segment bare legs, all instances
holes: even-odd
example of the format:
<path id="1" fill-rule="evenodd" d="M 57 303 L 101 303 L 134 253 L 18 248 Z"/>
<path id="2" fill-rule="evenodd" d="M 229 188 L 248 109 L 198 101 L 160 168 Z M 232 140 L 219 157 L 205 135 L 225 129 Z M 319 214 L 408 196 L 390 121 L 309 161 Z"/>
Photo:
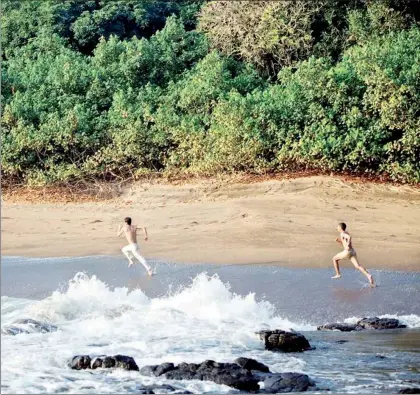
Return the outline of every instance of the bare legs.
<path id="1" fill-rule="evenodd" d="M 145 268 L 147 272 L 150 276 L 153 274 L 151 267 L 147 264 L 147 262 L 143 256 L 141 256 L 138 250 L 138 247 L 133 246 L 135 245 L 130 244 L 122 248 L 121 252 L 122 251 L 129 261 L 129 266 L 131 266 L 134 264 L 133 257 L 137 258 L 137 259 Z"/>
<path id="2" fill-rule="evenodd" d="M 132 257 L 133 257 L 132 254 L 130 246 L 125 246 L 127 247 L 123 247 L 121 251 L 122 251 L 125 256 L 126 256 L 129 261 L 129 266 L 133 265 L 134 263 Z"/>
<path id="3" fill-rule="evenodd" d="M 374 287 L 375 285 L 372 275 L 361 265 L 359 263 L 356 256 L 351 256 L 350 259 L 356 269 L 366 276 L 371 286 Z M 345 259 L 341 256 L 342 252 L 333 257 L 333 263 L 336 274 L 336 275 L 331 278 L 336 279 L 337 279 L 341 277 L 341 275 L 339 267 L 339 260 L 341 259 Z"/>
<path id="4" fill-rule="evenodd" d="M 339 266 L 339 260 L 336 255 L 333 259 L 333 263 L 336 274 L 336 275 L 332 277 L 332 279 L 336 279 L 341 277 Z"/>
<path id="5" fill-rule="evenodd" d="M 374 287 L 375 285 L 372 275 L 362 266 L 359 263 L 356 256 L 352 256 L 350 259 L 351 261 L 355 267 L 357 269 L 363 274 L 366 276 L 371 286 Z"/>

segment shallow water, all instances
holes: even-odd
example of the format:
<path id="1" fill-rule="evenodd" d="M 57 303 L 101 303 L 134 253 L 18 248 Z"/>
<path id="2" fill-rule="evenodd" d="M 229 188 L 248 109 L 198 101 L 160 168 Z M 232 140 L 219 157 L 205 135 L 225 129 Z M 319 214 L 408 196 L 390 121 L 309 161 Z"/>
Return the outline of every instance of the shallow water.
<path id="1" fill-rule="evenodd" d="M 245 266 L 177 265 L 153 262 L 158 274 L 151 278 L 146 276 L 142 267 L 127 268 L 124 259 L 112 257 L 92 257 L 73 259 L 32 259 L 7 257 L 2 260 L 1 290 L 2 327 L 19 318 L 31 318 L 49 322 L 59 327 L 58 332 L 42 334 L 37 333 L 2 336 L 2 393 L 134 393 L 142 384 L 165 383 L 197 393 L 235 393 L 231 388 L 208 382 L 182 381 L 178 382 L 141 376 L 134 372 L 110 371 L 72 372 L 66 365 L 68 359 L 75 354 L 124 354 L 133 356 L 139 366 L 164 362 L 201 362 L 206 358 L 229 363 L 239 356 L 254 358 L 266 364 L 275 372 L 294 371 L 308 373 L 323 391 L 330 389 L 336 392 L 361 393 L 394 393 L 404 386 L 419 386 L 420 346 L 420 274 L 411 272 L 372 271 L 379 286 L 376 290 L 366 286 L 366 280 L 354 270 L 343 270 L 343 279 L 331 281 L 332 269 L 293 269 L 270 266 Z M 303 353 L 283 354 L 265 351 L 254 331 L 265 328 L 294 329 L 304 333 L 316 350 Z M 317 325 L 335 321 L 351 321 L 372 315 L 397 317 L 410 327 L 405 330 L 347 333 L 315 331 Z M 336 340 L 348 340 L 340 345 Z"/>

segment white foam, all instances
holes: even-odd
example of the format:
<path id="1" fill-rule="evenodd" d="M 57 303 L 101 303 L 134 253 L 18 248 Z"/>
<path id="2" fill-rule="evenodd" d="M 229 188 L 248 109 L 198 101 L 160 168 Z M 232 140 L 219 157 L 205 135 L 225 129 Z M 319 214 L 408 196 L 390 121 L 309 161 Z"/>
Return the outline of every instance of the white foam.
<path id="1" fill-rule="evenodd" d="M 206 358 L 229 363 L 239 356 L 251 357 L 265 363 L 274 371 L 305 371 L 306 364 L 303 359 L 295 355 L 267 353 L 254 331 L 266 328 L 303 331 L 316 329 L 314 325 L 307 323 L 292 322 L 276 313 L 274 306 L 267 301 L 258 301 L 253 293 L 244 296 L 235 294 L 217 275 L 212 276 L 202 273 L 193 279 L 191 285 L 164 297 L 150 299 L 139 289 L 130 292 L 127 288 L 112 289 L 95 276 L 90 277 L 79 272 L 69 283 L 65 290 L 55 292 L 50 296 L 40 301 L 1 297 L 2 325 L 7 325 L 19 318 L 30 318 L 48 322 L 58 326 L 59 331 L 45 334 L 37 333 L 2 336 L 2 377 L 3 393 L 23 393 L 34 390 L 38 392 L 111 393 L 121 393 L 134 392 L 141 384 L 162 383 L 161 379 L 143 377 L 137 373 L 120 371 L 110 372 L 96 372 L 92 375 L 71 371 L 66 365 L 68 358 L 78 354 L 124 354 L 132 356 L 140 366 L 165 362 L 201 362 Z M 184 381 L 175 385 L 194 392 L 227 393 L 233 389 L 211 383 Z M 420 319 L 417 315 L 399 316 L 389 315 L 381 317 L 394 317 L 411 327 L 420 327 Z M 352 317 L 345 322 L 355 322 L 358 318 Z"/>
<path id="2" fill-rule="evenodd" d="M 122 386 L 121 379 L 104 382 L 100 377 L 94 380 L 85 376 L 85 380 L 69 381 L 62 377 L 76 375 L 66 367 L 67 359 L 76 354 L 101 354 L 114 355 L 118 353 L 133 356 L 140 366 L 165 362 L 200 362 L 206 359 L 229 362 L 240 356 L 252 355 L 255 359 L 264 360 L 265 350 L 255 331 L 264 328 L 296 329 L 315 328 L 310 325 L 294 323 L 275 315 L 274 305 L 266 301 L 257 301 L 253 292 L 245 296 L 233 294 L 228 284 L 224 284 L 217 275 L 211 276 L 203 273 L 194 278 L 190 286 L 161 298 L 150 299 L 140 290 L 129 291 L 125 287 L 112 290 L 95 276 L 90 277 L 79 272 L 69 283 L 66 291 L 57 291 L 42 301 L 32 301 L 2 297 L 2 325 L 10 324 L 15 318 L 30 318 L 58 325 L 58 332 L 43 334 L 22 334 L 7 337 L 2 346 L 2 384 L 9 386 L 10 392 L 25 392 L 31 386 L 41 392 L 56 391 L 64 381 L 71 391 L 77 392 L 82 391 L 86 380 L 93 382 L 94 392 L 126 392 Z M 228 392 L 232 389 L 214 384 L 184 382 L 184 388 L 193 388 L 197 392 Z M 302 366 L 299 358 L 284 356 L 281 363 L 286 367 Z M 115 374 L 126 377 L 132 373 L 120 372 Z M 137 382 L 147 382 L 148 378 L 139 378 Z M 53 374 L 54 378 L 42 379 Z"/>

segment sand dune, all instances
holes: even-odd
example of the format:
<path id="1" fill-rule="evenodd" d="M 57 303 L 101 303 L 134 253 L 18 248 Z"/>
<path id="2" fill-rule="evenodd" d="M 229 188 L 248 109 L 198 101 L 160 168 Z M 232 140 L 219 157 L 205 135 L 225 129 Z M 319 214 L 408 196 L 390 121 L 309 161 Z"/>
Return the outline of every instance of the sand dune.
<path id="1" fill-rule="evenodd" d="M 256 183 L 223 183 L 211 180 L 186 185 L 136 184 L 127 189 L 119 198 L 101 203 L 28 204 L 5 201 L 2 206 L 2 241 L 1 250 L 3 255 L 42 256 L 78 256 L 102 254 L 118 254 L 125 241 L 115 236 L 116 228 L 125 216 L 132 216 L 135 222 L 148 227 L 150 238 L 148 242 L 140 242 L 145 256 L 172 261 L 218 263 L 277 263 L 285 266 L 324 267 L 331 265 L 331 257 L 341 248 L 334 242 L 336 222 L 343 221 L 347 223 L 361 262 L 367 267 L 407 270 L 420 270 L 420 191 L 409 187 L 344 181 L 339 178 L 318 176 L 284 181 L 279 180 Z"/>

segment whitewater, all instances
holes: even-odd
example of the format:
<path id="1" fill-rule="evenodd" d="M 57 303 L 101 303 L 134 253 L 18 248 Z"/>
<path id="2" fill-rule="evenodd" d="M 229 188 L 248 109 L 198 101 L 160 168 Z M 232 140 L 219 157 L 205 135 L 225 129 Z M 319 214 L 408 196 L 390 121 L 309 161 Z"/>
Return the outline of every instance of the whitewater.
<path id="1" fill-rule="evenodd" d="M 329 389 L 352 393 L 385 392 L 391 388 L 398 389 L 417 377 L 411 366 L 419 366 L 420 314 L 415 299 L 404 311 L 399 304 L 378 307 L 375 315 L 397 318 L 409 327 L 405 332 L 397 331 L 392 334 L 316 332 L 316 326 L 326 322 L 332 304 L 341 305 L 344 311 L 331 318 L 330 323 L 338 317 L 341 322 L 352 322 L 374 311 L 372 303 L 364 303 L 367 308 L 359 313 L 347 307 L 360 303 L 353 295 L 359 289 L 364 302 L 375 297 L 373 293 L 348 275 L 348 289 L 330 288 L 319 294 L 311 294 L 312 281 L 325 272 L 294 271 L 273 267 L 205 267 L 205 273 L 199 265 L 158 265 L 158 276 L 148 279 L 138 268 L 136 281 L 120 286 L 113 284 L 115 268 L 124 273 L 128 270 L 118 262 L 94 258 L 93 265 L 75 273 L 86 261 L 37 261 L 23 260 L 26 266 L 18 266 L 22 259 L 10 259 L 2 268 L 1 327 L 6 328 L 18 319 L 30 318 L 57 326 L 58 330 L 50 333 L 39 333 L 26 326 L 29 333 L 2 336 L 1 393 L 134 393 L 146 384 L 170 384 L 178 390 L 196 393 L 236 393 L 232 388 L 209 382 L 193 381 L 173 381 L 142 376 L 138 372 L 112 371 L 71 371 L 66 364 L 75 354 L 108 355 L 122 354 L 132 356 L 140 367 L 165 362 L 199 362 L 210 359 L 220 362 L 232 362 L 239 356 L 253 358 L 268 365 L 273 372 L 304 372 L 316 381 L 322 392 Z M 262 329 L 280 329 L 301 331 L 317 349 L 313 352 L 286 354 L 267 352 L 255 332 Z M 418 298 L 419 280 L 418 274 L 378 273 L 377 277 L 384 287 L 390 279 L 399 279 L 399 297 Z M 58 283 L 49 285 L 55 291 L 34 290 L 32 272 L 47 270 Z M 292 292 L 285 286 L 287 277 L 298 276 L 303 287 Z M 319 310 L 313 311 L 302 305 L 299 312 L 296 307 L 306 298 L 311 308 L 314 298 L 319 298 Z M 261 288 L 256 285 L 259 277 L 264 275 L 271 280 Z M 12 271 L 17 267 L 25 272 L 25 282 Z M 38 298 L 23 297 L 24 287 L 28 295 L 38 294 Z M 63 283 L 62 276 L 68 275 L 67 271 L 74 273 Z M 344 338 L 349 343 L 337 344 Z"/>

